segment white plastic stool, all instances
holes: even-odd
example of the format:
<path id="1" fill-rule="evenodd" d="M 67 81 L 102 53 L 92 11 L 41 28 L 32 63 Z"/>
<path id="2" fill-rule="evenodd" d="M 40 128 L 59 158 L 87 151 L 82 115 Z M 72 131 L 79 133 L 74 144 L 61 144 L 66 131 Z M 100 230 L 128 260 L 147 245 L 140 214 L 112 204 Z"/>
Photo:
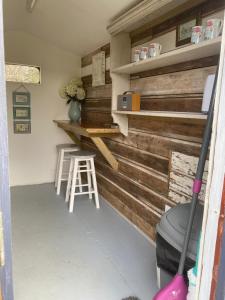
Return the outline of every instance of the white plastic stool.
<path id="1" fill-rule="evenodd" d="M 96 195 L 95 196 L 95 204 L 97 209 L 101 208 L 99 207 L 99 199 L 98 194 L 96 177 L 94 161 L 95 154 L 91 152 L 87 151 L 78 151 L 71 156 L 70 167 L 65 201 L 68 202 L 69 200 L 69 212 L 72 213 L 73 211 L 75 195 L 79 195 L 88 194 L 90 199 L 92 199 L 92 194 Z M 80 178 L 81 173 L 87 173 L 87 184 L 80 184 L 79 181 L 77 185 L 77 178 Z M 84 187 L 88 187 L 88 191 L 81 191 L 77 192 L 75 188 L 80 188 Z"/>
<path id="2" fill-rule="evenodd" d="M 60 193 L 61 185 L 62 181 L 67 181 L 68 179 L 69 172 L 70 154 L 80 150 L 81 149 L 77 146 L 73 144 L 59 144 L 61 145 L 57 145 L 56 147 L 58 151 L 58 155 L 57 162 L 55 178 L 55 186 L 57 189 L 57 195 L 61 194 Z M 68 165 L 67 168 L 66 170 L 66 165 Z M 80 176 L 80 180 L 81 182 L 81 178 Z"/>

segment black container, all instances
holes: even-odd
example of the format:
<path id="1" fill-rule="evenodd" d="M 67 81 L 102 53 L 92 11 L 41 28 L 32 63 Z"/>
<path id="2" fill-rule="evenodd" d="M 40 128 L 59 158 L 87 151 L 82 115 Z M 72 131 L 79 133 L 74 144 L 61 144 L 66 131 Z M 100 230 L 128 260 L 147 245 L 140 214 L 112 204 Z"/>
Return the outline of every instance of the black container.
<path id="1" fill-rule="evenodd" d="M 190 203 L 186 204 L 180 204 L 173 208 L 167 211 L 162 217 L 159 224 L 157 226 L 156 244 L 157 266 L 162 269 L 168 272 L 169 274 L 174 275 L 177 273 L 181 253 L 186 229 L 190 210 Z M 191 237 L 188 250 L 187 257 L 185 265 L 185 273 L 195 265 L 196 258 L 197 254 L 197 245 L 199 238 L 202 224 L 203 212 L 203 205 L 197 205 L 192 231 Z"/>

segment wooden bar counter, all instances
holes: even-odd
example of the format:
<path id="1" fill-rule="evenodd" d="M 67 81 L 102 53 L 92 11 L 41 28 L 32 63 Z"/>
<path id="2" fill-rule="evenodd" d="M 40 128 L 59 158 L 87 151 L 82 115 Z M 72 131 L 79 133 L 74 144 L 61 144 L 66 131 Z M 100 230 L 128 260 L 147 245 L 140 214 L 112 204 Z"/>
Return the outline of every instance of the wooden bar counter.
<path id="1" fill-rule="evenodd" d="M 114 156 L 108 148 L 102 139 L 102 137 L 109 137 L 114 136 L 120 134 L 120 132 L 119 128 L 95 128 L 83 127 L 81 126 L 77 123 L 71 123 L 70 121 L 62 120 L 53 120 L 57 125 L 65 131 L 76 144 L 80 144 L 80 140 L 79 140 L 78 136 L 82 136 L 89 137 L 94 142 L 96 146 L 114 170 L 118 170 L 118 162 Z"/>

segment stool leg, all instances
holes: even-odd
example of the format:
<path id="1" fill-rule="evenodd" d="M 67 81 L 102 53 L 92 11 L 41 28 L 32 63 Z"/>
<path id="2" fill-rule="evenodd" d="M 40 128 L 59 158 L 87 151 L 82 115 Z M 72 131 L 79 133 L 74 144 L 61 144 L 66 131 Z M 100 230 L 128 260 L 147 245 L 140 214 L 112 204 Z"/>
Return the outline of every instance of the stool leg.
<path id="1" fill-rule="evenodd" d="M 87 161 L 87 177 L 88 187 L 89 195 L 89 199 L 92 199 L 92 187 L 91 174 L 89 170 L 91 170 L 91 165 L 90 161 Z"/>
<path id="2" fill-rule="evenodd" d="M 59 167 L 59 163 L 60 159 L 59 161 L 60 155 L 60 151 L 58 151 L 57 154 L 57 162 L 55 176 L 55 189 L 57 186 L 58 177 Z"/>
<path id="3" fill-rule="evenodd" d="M 96 176 L 95 169 L 94 160 L 92 157 L 91 160 L 90 160 L 92 172 L 91 172 L 93 184 L 94 189 L 95 199 L 96 208 L 98 209 L 100 208 L 99 203 L 98 191 L 97 186 Z"/>
<path id="4" fill-rule="evenodd" d="M 82 186 L 82 182 L 81 173 L 79 172 L 80 168 L 79 167 L 79 162 L 78 164 L 78 175 L 77 173 L 78 177 L 78 182 L 79 188 L 79 192 L 82 192 L 83 190 Z"/>
<path id="5" fill-rule="evenodd" d="M 75 158 L 74 165 L 74 166 L 72 174 L 72 183 L 70 195 L 69 212 L 72 213 L 73 211 L 74 203 L 75 193 L 76 185 L 78 170 L 78 163 L 76 159 Z"/>
<path id="6" fill-rule="evenodd" d="M 60 193 L 61 185 L 61 183 L 62 172 L 63 166 L 64 150 L 61 150 L 60 153 L 59 168 L 58 174 L 57 187 L 57 195 L 61 194 Z"/>
<path id="7" fill-rule="evenodd" d="M 66 193 L 65 202 L 68 202 L 69 200 L 70 193 L 71 189 L 72 175 L 73 171 L 73 167 L 74 163 L 72 158 L 71 157 L 70 164 L 68 177 L 67 188 Z"/>

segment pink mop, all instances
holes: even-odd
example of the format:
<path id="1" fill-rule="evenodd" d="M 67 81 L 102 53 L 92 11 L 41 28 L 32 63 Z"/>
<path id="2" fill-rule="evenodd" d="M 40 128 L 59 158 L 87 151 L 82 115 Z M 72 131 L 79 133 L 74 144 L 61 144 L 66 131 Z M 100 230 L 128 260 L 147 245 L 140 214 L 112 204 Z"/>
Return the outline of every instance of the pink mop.
<path id="1" fill-rule="evenodd" d="M 206 125 L 204 132 L 203 139 L 196 174 L 195 179 L 193 185 L 193 193 L 191 205 L 190 214 L 186 231 L 184 241 L 183 247 L 179 264 L 178 272 L 169 284 L 158 292 L 152 300 L 186 300 L 188 289 L 183 275 L 185 263 L 191 232 L 193 222 L 195 213 L 196 206 L 198 201 L 198 196 L 201 190 L 203 171 L 204 173 L 205 162 L 207 157 L 208 149 L 210 141 L 212 128 L 213 116 L 215 97 L 215 93 L 218 71 L 217 69 L 212 92 L 211 99 Z"/>

